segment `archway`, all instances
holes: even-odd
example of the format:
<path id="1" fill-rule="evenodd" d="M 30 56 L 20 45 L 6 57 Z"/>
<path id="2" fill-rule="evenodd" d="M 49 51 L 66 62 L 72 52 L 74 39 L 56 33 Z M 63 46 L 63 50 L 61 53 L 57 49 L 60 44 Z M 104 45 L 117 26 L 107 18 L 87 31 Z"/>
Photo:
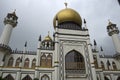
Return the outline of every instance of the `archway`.
<path id="1" fill-rule="evenodd" d="M 28 75 L 26 76 L 21 80 L 32 80 L 32 78 Z"/>
<path id="2" fill-rule="evenodd" d="M 119 80 L 120 80 L 120 76 L 116 79 Z"/>
<path id="3" fill-rule="evenodd" d="M 10 74 L 8 75 L 3 79 L 8 80 L 14 80 L 14 79 Z"/>
<path id="4" fill-rule="evenodd" d="M 65 56 L 65 68 L 67 72 L 72 72 L 73 73 L 73 72 L 80 72 L 81 71 L 81 72 L 85 72 L 85 62 L 84 62 L 84 57 L 78 51 L 75 50 L 73 50 L 67 53 L 67 55 Z M 82 71 L 81 70 L 82 70 Z"/>
<path id="5" fill-rule="evenodd" d="M 50 80 L 48 74 L 47 76 L 46 74 L 42 76 L 41 79 L 42 80 Z"/>
<path id="6" fill-rule="evenodd" d="M 107 78 L 105 75 L 104 80 L 109 80 L 108 77 Z"/>

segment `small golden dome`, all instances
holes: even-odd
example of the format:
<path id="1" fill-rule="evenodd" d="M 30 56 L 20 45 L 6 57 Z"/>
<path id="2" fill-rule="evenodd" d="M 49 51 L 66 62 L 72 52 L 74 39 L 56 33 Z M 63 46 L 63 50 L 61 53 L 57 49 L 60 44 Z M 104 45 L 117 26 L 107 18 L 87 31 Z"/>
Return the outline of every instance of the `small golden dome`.
<path id="1" fill-rule="evenodd" d="M 68 8 L 66 8 L 58 12 L 54 18 L 53 23 L 55 29 L 56 25 L 56 19 L 58 19 L 58 24 L 63 23 L 61 22 L 73 21 L 73 22 L 78 24 L 80 27 L 82 25 L 82 21 L 80 16 L 79 13 L 78 14 L 75 10 Z"/>
<path id="2" fill-rule="evenodd" d="M 48 35 L 47 35 L 44 40 L 47 41 L 52 41 L 51 37 Z"/>

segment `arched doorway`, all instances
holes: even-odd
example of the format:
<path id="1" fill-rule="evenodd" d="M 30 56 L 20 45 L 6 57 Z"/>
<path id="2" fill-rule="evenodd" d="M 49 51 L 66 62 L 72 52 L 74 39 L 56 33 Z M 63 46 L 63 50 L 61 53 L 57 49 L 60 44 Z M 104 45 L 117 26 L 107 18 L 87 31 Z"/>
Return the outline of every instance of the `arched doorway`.
<path id="1" fill-rule="evenodd" d="M 28 75 L 26 76 L 21 80 L 32 80 L 32 78 Z"/>
<path id="2" fill-rule="evenodd" d="M 46 74 L 42 76 L 41 79 L 42 80 L 50 80 L 48 74 L 47 76 Z"/>
<path id="3" fill-rule="evenodd" d="M 85 65 L 84 58 L 78 51 L 74 50 L 73 50 L 69 52 L 68 52 L 66 56 L 65 57 L 65 66 L 66 72 L 70 72 L 68 73 L 72 72 L 70 73 L 76 72 L 74 73 L 79 72 L 77 73 L 84 72 L 85 74 Z"/>
<path id="4" fill-rule="evenodd" d="M 105 75 L 104 80 L 109 80 L 108 77 L 107 78 Z"/>
<path id="5" fill-rule="evenodd" d="M 119 80 L 120 80 L 120 76 L 116 79 Z"/>
<path id="6" fill-rule="evenodd" d="M 14 80 L 14 79 L 10 74 L 8 75 L 3 79 L 8 80 Z"/>

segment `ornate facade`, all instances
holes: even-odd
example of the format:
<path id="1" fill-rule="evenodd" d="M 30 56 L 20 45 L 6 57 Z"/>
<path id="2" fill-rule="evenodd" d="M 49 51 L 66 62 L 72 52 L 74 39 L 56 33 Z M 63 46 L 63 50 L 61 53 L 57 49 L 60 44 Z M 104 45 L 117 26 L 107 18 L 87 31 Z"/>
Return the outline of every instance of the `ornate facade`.
<path id="1" fill-rule="evenodd" d="M 118 26 L 117 28 L 116 25 L 109 21 L 107 28 L 108 35 L 112 37 L 114 45 L 116 50 L 115 55 L 105 55 L 103 54 L 104 52 L 102 48 L 102 46 L 100 51 L 99 52 L 97 48 L 97 44 L 95 40 L 94 41 L 93 47 L 90 41 L 89 31 L 87 28 L 86 22 L 84 19 L 84 23 L 82 27 L 82 21 L 81 17 L 78 12 L 70 8 L 65 7 L 67 8 L 63 9 L 56 14 L 53 21 L 55 32 L 52 38 L 51 38 L 49 34 L 42 41 L 41 36 L 39 37 L 37 51 L 35 52 L 26 50 L 26 45 L 25 43 L 24 51 L 12 50 L 9 46 L 9 42 L 12 30 L 14 28 L 17 26 L 17 21 L 18 17 L 16 16 L 15 12 L 11 13 L 8 13 L 8 14 L 4 20 L 5 27 L 2 34 L 1 33 L 0 42 L 0 76 L 6 80 L 58 80 L 120 80 L 120 41 L 118 36 L 119 32 Z M 101 55 L 98 54 L 101 53 L 104 55 Z"/>

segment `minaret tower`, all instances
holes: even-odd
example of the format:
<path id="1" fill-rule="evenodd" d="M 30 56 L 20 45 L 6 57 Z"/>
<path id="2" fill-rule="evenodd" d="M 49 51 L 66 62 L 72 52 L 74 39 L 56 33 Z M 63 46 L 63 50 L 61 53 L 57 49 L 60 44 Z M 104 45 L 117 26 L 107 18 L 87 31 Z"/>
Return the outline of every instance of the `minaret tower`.
<path id="1" fill-rule="evenodd" d="M 4 24 L 5 26 L 3 31 L 0 37 L 0 66 L 3 66 L 4 64 L 7 53 L 11 53 L 12 51 L 12 50 L 9 46 L 8 44 L 10 40 L 11 32 L 12 34 L 12 29 L 16 26 L 18 22 L 17 21 L 18 17 L 16 16 L 15 11 L 12 13 L 8 13 L 4 20 Z"/>
<path id="2" fill-rule="evenodd" d="M 115 23 L 114 25 L 110 20 L 107 27 L 107 29 L 108 35 L 112 37 L 113 42 L 116 50 L 117 51 L 115 52 L 120 54 L 120 40 L 118 36 L 119 32 L 118 26 L 117 28 Z"/>
<path id="3" fill-rule="evenodd" d="M 12 29 L 16 26 L 18 22 L 17 21 L 18 17 L 16 16 L 15 11 L 12 13 L 8 13 L 4 20 L 5 27 L 0 38 L 0 44 L 8 45 L 12 31 Z"/>

